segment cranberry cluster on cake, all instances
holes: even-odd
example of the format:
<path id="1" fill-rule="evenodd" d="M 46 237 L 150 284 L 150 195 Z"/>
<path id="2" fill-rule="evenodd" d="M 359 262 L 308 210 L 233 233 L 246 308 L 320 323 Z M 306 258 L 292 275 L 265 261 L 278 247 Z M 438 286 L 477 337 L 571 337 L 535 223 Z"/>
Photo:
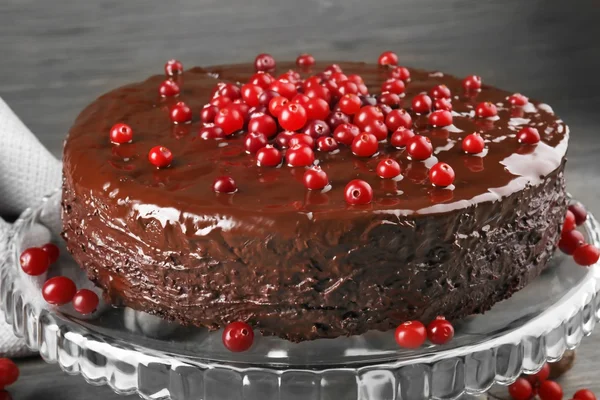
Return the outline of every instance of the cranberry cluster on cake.
<path id="1" fill-rule="evenodd" d="M 486 85 L 475 75 L 460 79 L 445 74 L 401 67 L 395 54 L 387 51 L 374 64 L 317 62 L 305 53 L 294 62 L 277 62 L 267 54 L 258 55 L 254 63 L 187 69 L 175 60 L 166 63 L 165 74 L 116 89 L 98 98 L 79 115 L 67 138 L 64 151 L 63 234 L 72 255 L 113 304 L 127 306 L 185 324 L 217 329 L 236 323 L 293 341 L 361 334 L 369 330 L 388 330 L 413 319 L 428 323 L 440 315 L 451 321 L 486 310 L 528 284 L 545 268 L 557 244 L 567 207 L 563 173 L 569 130 L 548 105 Z"/>

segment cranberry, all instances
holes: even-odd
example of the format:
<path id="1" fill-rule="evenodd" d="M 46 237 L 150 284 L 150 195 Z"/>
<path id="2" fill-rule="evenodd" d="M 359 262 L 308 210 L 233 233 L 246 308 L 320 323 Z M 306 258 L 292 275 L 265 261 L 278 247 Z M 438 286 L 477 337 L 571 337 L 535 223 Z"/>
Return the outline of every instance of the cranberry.
<path id="1" fill-rule="evenodd" d="M 454 182 L 455 176 L 454 170 L 452 168 L 449 164 L 443 162 L 439 162 L 432 166 L 429 172 L 429 178 L 432 184 L 439 187 L 445 187 L 450 186 Z"/>
<path id="2" fill-rule="evenodd" d="M 361 108 L 354 116 L 353 121 L 355 125 L 362 129 L 371 121 L 376 120 L 384 121 L 385 117 L 380 107 L 367 105 Z"/>
<path id="3" fill-rule="evenodd" d="M 251 348 L 254 340 L 254 333 L 250 325 L 244 322 L 234 322 L 227 325 L 223 332 L 222 339 L 224 345 L 230 352 L 244 352 Z"/>
<path id="4" fill-rule="evenodd" d="M 312 120 L 307 123 L 303 130 L 304 133 L 315 139 L 326 136 L 330 136 L 331 131 L 327 123 L 321 120 Z"/>
<path id="5" fill-rule="evenodd" d="M 279 115 L 279 124 L 286 130 L 295 131 L 301 129 L 306 123 L 308 118 L 306 111 L 304 107 L 298 104 L 292 103 L 287 103 L 282 109 Z"/>
<path id="6" fill-rule="evenodd" d="M 386 141 L 388 134 L 388 130 L 384 122 L 377 120 L 373 120 L 364 126 L 363 132 L 369 133 L 374 135 L 378 141 Z"/>
<path id="7" fill-rule="evenodd" d="M 401 168 L 399 163 L 392 159 L 388 158 L 379 162 L 376 169 L 378 174 L 381 178 L 390 179 L 397 177 L 401 173 Z"/>
<path id="8" fill-rule="evenodd" d="M 421 322 L 417 321 L 408 321 L 403 323 L 398 326 L 395 332 L 395 339 L 398 345 L 405 348 L 414 349 L 420 347 L 425 342 L 427 335 L 426 328 Z"/>
<path id="9" fill-rule="evenodd" d="M 314 65 L 315 63 L 315 58 L 311 55 L 306 53 L 302 53 L 304 54 L 299 55 L 296 60 L 296 65 L 300 67 L 310 67 Z"/>
<path id="10" fill-rule="evenodd" d="M 400 79 L 406 82 L 410 79 L 410 71 L 405 67 L 397 66 L 391 69 L 389 76 L 390 76 L 391 78 Z"/>
<path id="11" fill-rule="evenodd" d="M 482 80 L 479 76 L 473 75 L 470 76 L 467 76 L 462 82 L 464 90 L 468 92 L 471 91 L 476 91 L 482 88 Z"/>
<path id="12" fill-rule="evenodd" d="M 355 137 L 351 146 L 352 151 L 356 156 L 365 157 L 369 157 L 377 153 L 378 149 L 378 141 L 376 136 L 369 133 L 364 132 Z"/>
<path id="13" fill-rule="evenodd" d="M 270 90 L 262 90 L 258 97 L 258 104 L 259 106 L 263 106 L 268 108 L 271 101 L 273 99 L 280 96 L 277 92 Z"/>
<path id="14" fill-rule="evenodd" d="M 216 106 L 219 110 L 224 108 L 233 102 L 229 97 L 223 96 L 216 96 L 210 100 L 210 104 Z"/>
<path id="15" fill-rule="evenodd" d="M 249 119 L 247 131 L 250 132 L 263 133 L 266 137 L 270 138 L 276 135 L 277 131 L 277 124 L 275 120 L 270 115 L 264 114 L 256 114 Z"/>
<path id="16" fill-rule="evenodd" d="M 430 139 L 424 136 L 420 135 L 416 135 L 408 140 L 407 145 L 407 150 L 408 154 L 412 159 L 417 160 L 424 160 L 430 157 L 433 153 L 433 148 Z"/>
<path id="17" fill-rule="evenodd" d="M 347 146 L 351 146 L 354 140 L 360 133 L 360 131 L 358 127 L 352 124 L 346 123 L 341 123 L 334 131 L 333 136 L 337 142 L 341 143 Z"/>
<path id="18" fill-rule="evenodd" d="M 432 108 L 432 99 L 426 94 L 422 93 L 415 96 L 412 101 L 412 109 L 415 113 L 420 114 L 425 114 L 430 112 Z"/>
<path id="19" fill-rule="evenodd" d="M 290 100 L 297 94 L 297 90 L 294 84 L 288 81 L 282 80 L 277 80 L 270 84 L 268 89 L 276 92 Z"/>
<path id="20" fill-rule="evenodd" d="M 220 127 L 212 125 L 202 126 L 199 132 L 199 136 L 203 139 L 205 140 L 212 139 L 222 139 L 226 137 L 226 136 L 224 132 Z"/>
<path id="21" fill-rule="evenodd" d="M 539 133 L 537 129 L 532 127 L 524 127 L 519 131 L 517 136 L 520 143 L 525 144 L 532 145 L 536 144 L 540 141 L 540 137 Z"/>
<path id="22" fill-rule="evenodd" d="M 244 146 L 247 153 L 252 154 L 256 153 L 260 149 L 264 147 L 268 144 L 268 140 L 266 135 L 262 133 L 258 132 L 249 132 L 244 139 Z"/>
<path id="23" fill-rule="evenodd" d="M 230 104 L 224 107 L 230 110 L 235 110 L 241 113 L 244 118 L 245 123 L 253 113 L 266 113 L 269 111 L 262 106 L 253 107 L 251 108 L 243 102 L 237 102 L 238 100 L 235 102 Z M 214 119 L 213 122 L 214 124 Z"/>
<path id="24" fill-rule="evenodd" d="M 244 125 L 245 120 L 243 115 L 238 111 L 234 109 L 229 109 L 225 108 L 225 109 L 220 110 L 216 117 L 215 116 L 214 124 L 222 129 L 224 133 L 228 136 L 242 129 Z"/>
<path id="25" fill-rule="evenodd" d="M 330 137 L 319 137 L 317 140 L 317 148 L 319 151 L 326 152 L 330 152 L 334 151 L 338 149 L 338 144 L 336 140 L 334 138 Z"/>
<path id="26" fill-rule="evenodd" d="M 148 158 L 149 162 L 158 168 L 164 168 L 168 167 L 171 163 L 173 159 L 173 155 L 169 149 L 163 146 L 156 146 L 151 148 L 148 154 Z"/>
<path id="27" fill-rule="evenodd" d="M 538 390 L 538 395 L 541 400 L 562 400 L 563 396 L 563 391 L 561 386 L 557 383 L 553 381 L 547 380 L 541 384 Z"/>
<path id="28" fill-rule="evenodd" d="M 342 96 L 338 103 L 339 109 L 344 113 L 348 115 L 353 115 L 359 111 L 361 107 L 361 101 L 359 97 L 355 94 L 347 94 Z"/>
<path id="29" fill-rule="evenodd" d="M 275 81 L 274 77 L 267 72 L 261 71 L 260 71 L 256 73 L 249 79 L 248 83 L 260 86 L 262 89 L 267 90 L 271 84 Z"/>
<path id="30" fill-rule="evenodd" d="M 331 130 L 335 130 L 339 125 L 344 124 L 349 124 L 350 122 L 350 117 L 347 115 L 339 111 L 334 111 L 336 112 L 331 112 L 325 121 L 329 126 Z"/>
<path id="31" fill-rule="evenodd" d="M 569 210 L 567 210 L 565 218 L 563 225 L 562 232 L 568 232 L 573 230 L 576 228 L 576 224 L 575 215 Z"/>
<path id="32" fill-rule="evenodd" d="M 396 79 L 392 78 L 387 80 L 382 84 L 381 90 L 384 94 L 386 92 L 397 94 L 399 95 L 405 92 L 405 85 L 403 81 L 399 79 Z"/>
<path id="33" fill-rule="evenodd" d="M 362 85 L 364 85 L 364 80 L 360 75 L 356 74 L 351 74 L 347 76 L 347 80 L 353 82 L 359 86 Z"/>
<path id="34" fill-rule="evenodd" d="M 73 306 L 76 311 L 83 315 L 91 314 L 96 311 L 99 304 L 99 300 L 98 295 L 94 292 L 90 290 L 86 289 L 82 289 L 76 292 L 72 300 Z"/>
<path id="35" fill-rule="evenodd" d="M 477 133 L 473 133 L 468 135 L 463 139 L 462 144 L 462 149 L 467 153 L 472 154 L 476 154 L 481 153 L 484 149 L 485 143 L 482 137 Z"/>
<path id="36" fill-rule="evenodd" d="M 573 396 L 573 400 L 597 400 L 595 394 L 591 391 L 587 389 L 579 389 Z"/>
<path id="37" fill-rule="evenodd" d="M 550 371 L 550 367 L 548 363 L 544 363 L 542 367 L 536 374 L 524 376 L 524 377 L 533 387 L 537 387 L 543 382 L 549 379 Z"/>
<path id="38" fill-rule="evenodd" d="M 183 66 L 181 62 L 175 59 L 170 59 L 172 60 L 167 61 L 164 67 L 165 72 L 167 76 L 172 76 L 180 74 L 183 72 Z"/>
<path id="39" fill-rule="evenodd" d="M 44 298 L 49 304 L 58 305 L 63 305 L 71 302 L 77 290 L 75 285 L 71 279 L 63 276 L 58 276 L 50 279 L 45 282 L 42 288 L 42 294 Z"/>
<path id="40" fill-rule="evenodd" d="M 294 132 L 286 131 L 282 131 L 277 135 L 275 139 L 275 143 L 281 148 L 286 148 L 290 146 L 288 146 L 289 140 L 294 134 L 297 134 Z"/>
<path id="41" fill-rule="evenodd" d="M 337 64 L 332 64 L 328 66 L 324 69 L 325 74 L 326 73 L 331 74 L 338 72 L 343 72 L 342 68 Z"/>
<path id="42" fill-rule="evenodd" d="M 508 99 L 511 105 L 519 107 L 524 106 L 529 102 L 529 99 L 523 95 L 519 93 L 514 93 L 516 94 L 510 95 Z"/>
<path id="43" fill-rule="evenodd" d="M 342 96 L 349 94 L 358 94 L 359 92 L 358 85 L 355 83 L 347 80 L 339 83 L 337 92 L 336 94 L 341 97 Z"/>
<path id="44" fill-rule="evenodd" d="M 394 108 L 399 106 L 401 102 L 400 98 L 397 94 L 393 93 L 385 92 L 387 93 L 382 93 L 378 98 L 378 104 L 386 105 Z"/>
<path id="45" fill-rule="evenodd" d="M 481 118 L 488 118 L 496 116 L 498 112 L 496 107 L 493 103 L 489 102 L 481 102 L 483 103 L 479 103 L 476 107 L 476 115 Z"/>
<path id="46" fill-rule="evenodd" d="M 293 147 L 296 145 L 305 145 L 311 148 L 315 148 L 315 141 L 310 135 L 302 133 L 295 133 L 288 141 L 288 145 L 289 147 Z"/>
<path id="47" fill-rule="evenodd" d="M 508 389 L 509 393 L 512 399 L 517 400 L 529 400 L 534 396 L 532 385 L 524 378 L 518 378 L 514 383 L 510 385 Z"/>
<path id="48" fill-rule="evenodd" d="M 296 145 L 289 148 L 286 154 L 286 162 L 288 166 L 293 167 L 304 167 L 312 165 L 315 159 L 314 153 L 312 149 L 305 145 Z"/>
<path id="49" fill-rule="evenodd" d="M 266 145 L 268 146 L 263 147 L 257 151 L 256 155 L 257 165 L 267 167 L 275 167 L 280 165 L 282 160 L 282 156 L 281 152 L 277 149 L 270 145 Z"/>
<path id="50" fill-rule="evenodd" d="M 454 329 L 451 323 L 442 317 L 438 317 L 430 323 L 427 327 L 428 337 L 430 342 L 434 344 L 441 345 L 448 343 L 454 336 Z"/>
<path id="51" fill-rule="evenodd" d="M 290 69 L 286 72 L 280 75 L 277 79 L 280 80 L 285 80 L 294 83 L 298 83 L 301 79 L 299 72 Z"/>
<path id="52" fill-rule="evenodd" d="M 27 274 L 33 276 L 37 276 L 45 273 L 48 269 L 51 263 L 49 254 L 41 248 L 33 247 L 27 249 L 21 253 L 20 258 L 20 264 L 23 271 Z"/>
<path id="53" fill-rule="evenodd" d="M 434 86 L 429 92 L 429 94 L 433 99 L 446 98 L 450 98 L 451 96 L 451 92 L 449 88 L 445 85 L 443 84 L 442 84 Z"/>
<path id="54" fill-rule="evenodd" d="M 13 384 L 18 380 L 20 373 L 18 366 L 11 360 L 7 358 L 0 358 L 0 390 L 3 390 L 5 386 L 9 386 Z"/>
<path id="55" fill-rule="evenodd" d="M 131 142 L 133 137 L 133 132 L 132 128 L 128 125 L 124 123 L 117 123 L 111 128 L 110 133 L 110 142 L 117 144 L 122 144 Z"/>
<path id="56" fill-rule="evenodd" d="M 227 97 L 234 101 L 241 98 L 242 96 L 240 87 L 232 83 L 223 83 L 219 85 L 219 87 L 218 92 L 217 90 L 218 95 Z"/>
<path id="57" fill-rule="evenodd" d="M 439 98 L 434 100 L 434 109 L 439 110 L 441 110 L 452 111 L 453 107 L 450 99 L 444 98 Z"/>
<path id="58" fill-rule="evenodd" d="M 290 101 L 286 98 L 282 96 L 278 96 L 274 98 L 269 102 L 269 111 L 274 117 L 278 118 L 281 111 L 289 102 Z"/>
<path id="59" fill-rule="evenodd" d="M 414 132 L 411 130 L 403 127 L 399 127 L 392 135 L 390 141 L 391 145 L 397 148 L 402 148 L 406 146 L 411 138 L 415 136 Z"/>
<path id="60" fill-rule="evenodd" d="M 60 253 L 59 247 L 52 243 L 47 243 L 40 248 L 47 253 L 51 264 L 57 261 L 59 257 Z"/>
<path id="61" fill-rule="evenodd" d="M 257 55 L 254 62 L 255 70 L 258 71 L 267 71 L 274 70 L 276 66 L 276 63 L 274 59 L 270 54 L 262 53 L 258 55 Z"/>
<path id="62" fill-rule="evenodd" d="M 304 173 L 303 180 L 305 187 L 310 190 L 321 190 L 325 188 L 329 183 L 327 175 L 319 166 L 314 166 L 309 169 Z"/>
<path id="63" fill-rule="evenodd" d="M 238 189 L 235 181 L 229 176 L 221 176 L 216 178 L 213 182 L 212 188 L 215 193 L 225 193 L 229 194 L 237 192 Z"/>
<path id="64" fill-rule="evenodd" d="M 576 225 L 580 226 L 581 225 L 586 221 L 587 217 L 587 212 L 585 208 L 581 205 L 577 204 L 572 204 L 567 208 L 573 213 L 574 217 L 575 215 Z"/>
<path id="65" fill-rule="evenodd" d="M 180 89 L 178 85 L 173 81 L 169 79 L 166 80 L 160 84 L 159 88 L 159 92 L 160 96 L 165 97 L 173 97 L 179 95 L 180 91 Z"/>
<path id="66" fill-rule="evenodd" d="M 436 110 L 431 113 L 428 117 L 429 124 L 435 127 L 442 127 L 452 125 L 453 119 L 451 111 L 441 110 Z"/>
<path id="67" fill-rule="evenodd" d="M 215 117 L 219 110 L 218 107 L 208 104 L 203 107 L 203 108 L 200 113 L 200 117 L 202 122 L 205 123 L 213 123 Z"/>
<path id="68" fill-rule="evenodd" d="M 305 91 L 310 88 L 313 87 L 320 86 L 323 79 L 318 76 L 312 76 L 304 80 L 303 87 Z"/>
<path id="69" fill-rule="evenodd" d="M 412 124 L 412 119 L 409 113 L 408 113 L 403 109 L 397 109 L 389 112 L 386 117 L 385 121 L 387 128 L 391 131 L 395 131 L 400 128 L 410 128 Z"/>
<path id="70" fill-rule="evenodd" d="M 320 98 L 309 98 L 305 106 L 308 120 L 325 120 L 330 113 L 330 108 L 328 103 L 324 100 Z"/>
<path id="71" fill-rule="evenodd" d="M 591 244 L 584 244 L 576 249 L 573 254 L 573 258 L 576 263 L 582 266 L 590 266 L 598 262 L 600 255 L 600 250 Z"/>
<path id="72" fill-rule="evenodd" d="M 191 121 L 192 117 L 192 112 L 189 106 L 183 102 L 178 102 L 170 109 L 170 117 L 172 122 L 177 124 L 178 123 L 186 123 Z"/>
<path id="73" fill-rule="evenodd" d="M 358 179 L 354 179 L 347 184 L 344 191 L 345 195 L 345 199 L 348 204 L 353 205 L 365 205 L 371 203 L 373 196 L 373 191 L 370 185 L 366 182 L 362 180 Z"/>
<path id="74" fill-rule="evenodd" d="M 259 97 L 264 90 L 263 88 L 257 85 L 248 83 L 242 86 L 241 90 L 241 94 L 244 101 L 248 106 L 253 107 L 260 105 Z"/>
<path id="75" fill-rule="evenodd" d="M 394 65 L 394 66 L 398 64 L 398 57 L 394 52 L 390 51 L 386 51 L 381 54 L 378 59 L 378 64 L 382 66 L 387 65 Z"/>
<path id="76" fill-rule="evenodd" d="M 309 89 L 305 91 L 305 95 L 306 95 L 311 98 L 320 98 L 324 100 L 328 103 L 330 103 L 332 98 L 331 91 L 327 88 L 323 86 L 317 85 L 318 86 L 313 86 L 309 88 Z"/>
<path id="77" fill-rule="evenodd" d="M 585 244 L 585 239 L 584 235 L 580 232 L 576 230 L 570 230 L 572 231 L 563 232 L 559 241 L 558 244 L 559 249 L 564 253 L 568 255 L 573 255 L 576 249 Z"/>

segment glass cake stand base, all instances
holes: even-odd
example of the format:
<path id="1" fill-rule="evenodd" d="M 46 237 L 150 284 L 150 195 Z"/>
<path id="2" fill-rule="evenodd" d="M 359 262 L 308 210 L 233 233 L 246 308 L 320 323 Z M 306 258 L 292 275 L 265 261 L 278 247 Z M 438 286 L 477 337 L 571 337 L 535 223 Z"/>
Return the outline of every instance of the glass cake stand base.
<path id="1" fill-rule="evenodd" d="M 108 384 L 115 392 L 125 394 L 137 393 L 144 399 L 203 400 L 297 400 L 328 399 L 337 400 L 452 399 L 485 393 L 494 383 L 510 384 L 522 373 L 536 373 L 546 361 L 558 361 L 565 351 L 577 347 L 583 336 L 589 335 L 600 318 L 600 266 L 585 268 L 575 265 L 571 258 L 557 253 L 546 271 L 526 288 L 482 315 L 476 315 L 455 323 L 456 337 L 444 346 L 427 345 L 417 350 L 401 349 L 394 343 L 393 332 L 373 332 L 349 338 L 325 339 L 296 344 L 277 338 L 259 336 L 249 352 L 238 354 L 227 351 L 221 343 L 221 333 L 176 325 L 134 310 L 103 305 L 91 316 L 81 317 L 70 307 L 50 307 L 42 298 L 40 288 L 48 276 L 30 277 L 21 272 L 18 260 L 23 249 L 52 241 L 62 247 L 61 258 L 50 268 L 49 275 L 66 275 L 72 277 L 79 288 L 93 286 L 69 256 L 60 239 L 60 191 L 44 198 L 38 207 L 27 210 L 11 228 L 7 242 L 0 244 L 0 303 L 16 335 L 23 337 L 30 348 L 39 352 L 46 361 L 57 364 L 68 374 L 80 374 L 92 385 Z M 582 229 L 590 243 L 600 246 L 600 228 L 591 214 Z"/>

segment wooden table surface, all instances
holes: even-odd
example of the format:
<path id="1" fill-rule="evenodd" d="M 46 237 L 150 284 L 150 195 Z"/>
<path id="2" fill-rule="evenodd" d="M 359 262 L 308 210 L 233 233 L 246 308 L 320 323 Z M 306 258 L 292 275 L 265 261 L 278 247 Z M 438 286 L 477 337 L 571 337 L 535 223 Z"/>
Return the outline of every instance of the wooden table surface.
<path id="1" fill-rule="evenodd" d="M 596 128 L 600 104 L 600 0 L 559 1 L 555 0 L 478 0 L 370 0 L 173 0 L 169 1 L 117 0 L 82 1 L 78 0 L 3 0 L 0 7 L 0 94 L 49 149 L 59 157 L 64 136 L 77 113 L 97 96 L 114 87 L 160 72 L 166 58 L 179 58 L 186 66 L 249 61 L 259 52 L 269 51 L 279 59 L 291 59 L 301 52 L 310 52 L 319 59 L 341 59 L 374 61 L 382 50 L 392 49 L 398 53 L 402 64 L 445 71 L 459 75 L 477 73 L 490 83 L 546 101 L 570 124 L 572 134 L 567 171 L 568 189 L 600 216 L 600 133 Z M 90 387 L 79 377 L 68 377 L 57 368 L 34 359 L 21 361 L 21 380 L 10 389 L 15 399 L 121 399 L 105 387 Z M 583 341 L 575 368 L 561 380 L 568 395 L 583 385 L 600 392 L 600 333 Z"/>

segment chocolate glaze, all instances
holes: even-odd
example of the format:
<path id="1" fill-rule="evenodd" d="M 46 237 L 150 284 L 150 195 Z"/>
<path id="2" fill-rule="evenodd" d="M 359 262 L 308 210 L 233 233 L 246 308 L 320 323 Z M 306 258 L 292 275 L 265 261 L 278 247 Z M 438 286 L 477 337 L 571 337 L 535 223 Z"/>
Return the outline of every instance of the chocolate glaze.
<path id="1" fill-rule="evenodd" d="M 284 167 L 275 169 L 257 167 L 253 158 L 244 153 L 241 135 L 221 141 L 200 139 L 198 114 L 218 81 L 243 82 L 254 73 L 251 64 L 192 69 L 177 78 L 183 91 L 178 99 L 161 99 L 157 89 L 164 76 L 153 76 L 144 82 L 121 87 L 99 98 L 81 113 L 70 132 L 64 150 L 63 224 L 65 241 L 76 260 L 105 291 L 111 301 L 182 322 L 215 329 L 235 320 L 247 321 L 264 332 L 296 341 L 362 333 L 371 329 L 389 329 L 408 319 L 429 320 L 440 314 L 452 319 L 484 311 L 521 288 L 542 271 L 555 246 L 566 207 L 563 174 L 568 130 L 547 105 L 532 102 L 523 108 L 511 108 L 506 99 L 510 93 L 486 86 L 474 97 L 465 97 L 459 79 L 446 75 L 412 69 L 403 106 L 409 109 L 412 96 L 443 82 L 453 92 L 454 126 L 432 130 L 425 117 L 413 115 L 415 131 L 431 138 L 436 156 L 424 162 L 408 160 L 405 153 L 381 143 L 379 156 L 359 160 L 344 147 L 336 154 L 317 153 L 318 162 L 328 174 L 332 187 L 327 193 L 307 192 L 301 182 L 304 169 Z M 353 178 L 365 179 L 374 188 L 374 201 L 370 206 L 348 207 L 343 196 L 344 185 Z M 345 74 L 360 73 L 372 93 L 376 93 L 388 74 L 377 66 L 358 63 L 342 63 Z M 433 188 L 427 178 L 427 168 L 437 160 L 450 163 L 457 175 L 453 188 Z M 403 180 L 380 180 L 373 170 L 382 157 L 393 157 L 403 166 Z M 174 154 L 174 163 L 167 169 L 155 170 L 146 159 L 149 148 L 158 145 L 167 146 Z M 189 125 L 171 125 L 167 109 L 181 99 L 193 108 L 196 119 Z M 134 129 L 134 143 L 119 146 L 108 143 L 108 130 L 116 122 L 126 122 Z M 474 131 L 481 132 L 487 147 L 483 155 L 465 155 L 461 150 L 461 138 Z M 235 178 L 240 191 L 233 195 L 217 195 L 210 190 L 213 179 L 223 174 Z M 537 127 L 543 139 L 537 146 L 520 146 L 515 133 L 524 125 Z M 474 119 L 474 107 L 483 100 L 498 104 L 497 120 Z M 280 63 L 280 73 L 294 67 L 292 63 Z M 318 73 L 327 63 L 314 67 Z"/>

